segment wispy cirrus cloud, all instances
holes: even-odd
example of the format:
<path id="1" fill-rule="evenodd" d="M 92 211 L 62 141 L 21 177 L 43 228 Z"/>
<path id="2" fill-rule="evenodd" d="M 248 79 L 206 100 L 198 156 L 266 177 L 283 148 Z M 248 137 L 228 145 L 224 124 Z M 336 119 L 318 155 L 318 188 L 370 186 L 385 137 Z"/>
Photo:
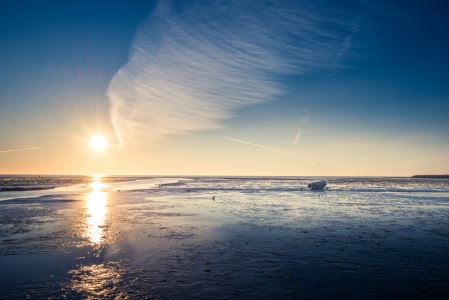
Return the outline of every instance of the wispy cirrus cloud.
<path id="1" fill-rule="evenodd" d="M 270 100 L 283 92 L 283 87 L 279 82 L 279 75 L 312 72 L 316 70 L 341 67 L 341 57 L 351 51 L 350 43 L 355 31 L 358 16 L 357 12 L 339 7 L 328 1 L 262 1 L 234 0 L 228 1 L 208 0 L 182 4 L 163 0 L 149 17 L 138 28 L 132 47 L 129 61 L 114 77 L 107 92 L 110 100 L 111 120 L 120 143 L 129 142 L 148 144 L 167 139 L 169 135 L 187 134 L 192 131 L 217 129 L 222 127 L 220 121 L 231 117 L 238 108 Z"/>

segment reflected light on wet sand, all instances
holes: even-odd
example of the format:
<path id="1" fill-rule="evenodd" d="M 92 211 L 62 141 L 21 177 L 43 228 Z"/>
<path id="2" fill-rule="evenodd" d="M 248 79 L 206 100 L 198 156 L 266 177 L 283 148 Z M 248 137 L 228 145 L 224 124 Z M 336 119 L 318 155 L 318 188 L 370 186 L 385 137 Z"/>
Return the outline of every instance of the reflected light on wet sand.
<path id="1" fill-rule="evenodd" d="M 122 299 L 127 298 L 126 293 L 117 289 L 117 285 L 123 286 L 124 279 L 122 278 L 125 271 L 117 262 L 109 262 L 102 264 L 94 264 L 90 266 L 81 266 L 79 269 L 70 271 L 69 273 L 72 277 L 71 283 L 69 286 L 70 289 L 75 290 L 81 293 L 87 293 L 90 297 L 85 296 L 83 299 L 98 299 L 109 298 Z"/>
<path id="2" fill-rule="evenodd" d="M 92 243 L 100 245 L 106 221 L 107 208 L 106 207 L 106 197 L 107 193 L 100 190 L 108 186 L 103 183 L 96 177 L 95 181 L 88 186 L 94 189 L 92 192 L 87 194 L 86 199 L 86 210 L 87 217 L 86 221 L 87 227 L 86 236 Z"/>

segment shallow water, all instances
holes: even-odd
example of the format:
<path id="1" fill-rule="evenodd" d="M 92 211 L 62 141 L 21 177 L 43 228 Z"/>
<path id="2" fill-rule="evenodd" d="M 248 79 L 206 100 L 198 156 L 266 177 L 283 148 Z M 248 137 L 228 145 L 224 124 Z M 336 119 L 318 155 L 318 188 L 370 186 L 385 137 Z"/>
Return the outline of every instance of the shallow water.
<path id="1" fill-rule="evenodd" d="M 83 183 L 68 184 L 58 183 L 57 178 L 46 178 L 52 183 L 43 182 L 45 183 L 32 184 L 28 185 L 33 187 L 49 186 L 54 188 L 43 190 L 17 191 L 8 192 L 0 190 L 0 201 L 12 199 L 25 198 L 32 198 L 50 195 L 69 195 L 81 193 L 92 193 L 96 187 L 95 184 L 101 183 L 99 187 L 102 192 L 110 192 L 130 190 L 154 188 L 160 184 L 172 183 L 178 181 L 178 179 L 170 178 L 142 178 L 110 177 L 105 178 L 92 176 L 83 176 L 75 177 L 74 175 L 72 182 L 81 182 Z"/>
<path id="2" fill-rule="evenodd" d="M 120 192 L 103 191 L 99 185 L 89 193 L 70 195 L 51 195 L 35 198 L 0 201 L 0 294 L 5 298 L 127 298 L 140 297 L 145 298 L 182 299 L 186 298 L 285 299 L 409 298 L 447 299 L 449 292 L 449 181 L 394 179 L 327 178 L 330 189 L 319 192 L 304 189 L 313 178 L 197 178 L 164 185 L 162 190 L 156 189 L 124 190 Z"/>

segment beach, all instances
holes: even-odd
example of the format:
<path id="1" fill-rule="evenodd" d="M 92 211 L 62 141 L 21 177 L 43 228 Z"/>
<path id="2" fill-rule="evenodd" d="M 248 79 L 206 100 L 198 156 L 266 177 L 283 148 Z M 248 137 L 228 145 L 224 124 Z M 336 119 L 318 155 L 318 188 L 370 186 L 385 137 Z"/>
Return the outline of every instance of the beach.
<path id="1" fill-rule="evenodd" d="M 53 190 L 46 195 L 23 198 L 6 197 L 0 203 L 0 293 L 4 299 L 43 298 L 93 299 L 104 298 L 129 299 L 135 298 L 164 299 L 339 299 L 357 298 L 378 299 L 408 299 L 412 298 L 447 299 L 449 292 L 449 180 L 438 180 L 399 178 L 327 178 L 328 189 L 312 192 L 306 185 L 317 178 L 300 177 L 186 177 L 182 178 L 146 179 L 111 184 L 98 177 L 81 192 L 67 191 L 59 194 Z"/>

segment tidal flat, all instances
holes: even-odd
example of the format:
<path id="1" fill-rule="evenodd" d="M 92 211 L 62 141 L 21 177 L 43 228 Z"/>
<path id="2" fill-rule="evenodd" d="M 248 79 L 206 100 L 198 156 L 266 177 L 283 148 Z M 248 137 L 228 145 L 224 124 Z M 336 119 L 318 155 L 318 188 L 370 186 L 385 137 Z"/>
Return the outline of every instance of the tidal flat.
<path id="1" fill-rule="evenodd" d="M 131 299 L 353 299 L 449 299 L 449 181 L 399 178 L 327 178 L 329 190 L 311 192 L 306 185 L 315 178 L 279 177 L 228 178 L 202 177 L 200 178 L 139 180 L 114 186 L 97 179 L 83 193 L 52 194 L 0 201 L 0 298 L 5 299 L 98 299 L 102 298 Z"/>

